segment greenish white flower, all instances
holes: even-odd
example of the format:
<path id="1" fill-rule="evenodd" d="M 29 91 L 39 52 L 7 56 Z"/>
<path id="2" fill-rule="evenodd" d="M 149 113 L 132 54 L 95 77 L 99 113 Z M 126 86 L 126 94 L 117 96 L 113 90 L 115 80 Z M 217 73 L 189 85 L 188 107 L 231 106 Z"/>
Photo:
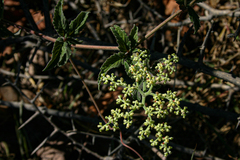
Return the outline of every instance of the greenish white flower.
<path id="1" fill-rule="evenodd" d="M 187 108 L 185 106 L 183 109 L 179 106 L 180 104 L 180 99 L 176 97 L 177 93 L 169 90 L 165 93 L 153 92 L 152 90 L 157 82 L 161 82 L 165 83 L 170 80 L 169 75 L 175 72 L 175 66 L 172 65 L 178 62 L 178 57 L 174 54 L 170 55 L 166 58 L 164 58 L 156 64 L 155 68 L 156 72 L 152 72 L 148 64 L 149 60 L 149 55 L 148 50 L 138 50 L 138 52 L 133 53 L 130 58 L 131 64 L 129 64 L 129 70 L 127 71 L 130 76 L 133 77 L 134 82 L 131 84 L 127 84 L 123 78 L 116 80 L 117 77 L 113 74 L 109 75 L 102 74 L 101 79 L 106 85 L 106 83 L 110 84 L 109 90 L 113 91 L 119 86 L 123 87 L 122 94 L 116 99 L 116 103 L 119 104 L 120 108 L 112 109 L 110 114 L 112 115 L 106 116 L 107 124 L 98 123 L 100 124 L 98 126 L 100 131 L 105 130 L 109 130 L 110 123 L 114 131 L 120 128 L 119 127 L 120 119 L 123 119 L 123 124 L 127 127 L 125 128 L 130 128 L 133 123 L 133 116 L 136 111 L 142 109 L 144 110 L 147 117 L 143 123 L 145 125 L 139 129 L 139 134 L 138 138 L 141 140 L 147 138 L 155 129 L 155 139 L 151 139 L 150 142 L 152 146 L 157 146 L 164 151 L 164 155 L 166 156 L 171 153 L 171 146 L 166 145 L 174 138 L 167 136 L 165 132 L 169 132 L 171 128 L 166 122 L 162 123 L 157 123 L 152 119 L 156 118 L 164 120 L 165 117 L 171 112 L 177 115 L 181 114 L 180 115 L 184 118 L 187 112 Z M 147 106 L 145 101 L 147 96 L 151 96 L 153 100 L 152 105 Z M 136 90 L 141 98 L 137 100 L 133 99 L 133 95 L 136 94 Z"/>

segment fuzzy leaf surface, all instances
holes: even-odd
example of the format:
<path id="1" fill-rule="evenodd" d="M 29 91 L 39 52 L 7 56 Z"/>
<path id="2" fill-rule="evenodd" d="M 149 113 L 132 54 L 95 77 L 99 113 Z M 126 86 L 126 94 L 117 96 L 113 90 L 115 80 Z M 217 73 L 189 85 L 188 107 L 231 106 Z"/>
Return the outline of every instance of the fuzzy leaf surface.
<path id="1" fill-rule="evenodd" d="M 132 95 L 133 100 L 138 100 L 140 102 L 142 98 L 140 93 L 139 93 L 137 89 L 134 89 Z"/>
<path id="2" fill-rule="evenodd" d="M 127 61 L 124 61 L 123 65 L 124 63 L 124 67 L 127 74 L 129 70 L 129 65 Z"/>
<path id="3" fill-rule="evenodd" d="M 54 67 L 58 65 L 60 58 L 61 55 L 65 53 L 62 53 L 64 44 L 63 39 L 60 37 L 59 36 L 54 44 L 52 52 L 52 56 L 46 67 L 43 70 L 43 71 L 54 68 Z"/>
<path id="4" fill-rule="evenodd" d="M 130 78 L 133 78 L 132 74 L 129 72 L 129 68 L 130 66 L 127 60 L 125 59 L 123 63 L 125 70 L 127 74 Z"/>
<path id="5" fill-rule="evenodd" d="M 129 51 L 131 46 L 130 45 L 131 42 L 130 42 L 128 37 L 125 31 L 118 26 L 116 25 L 113 26 L 115 27 L 110 27 L 110 28 L 116 39 L 118 44 L 118 47 L 121 52 L 125 52 Z"/>
<path id="6" fill-rule="evenodd" d="M 101 79 L 100 81 L 101 75 L 102 73 L 107 74 L 107 72 L 111 69 L 119 67 L 120 65 L 124 63 L 124 60 L 125 54 L 121 52 L 117 53 L 116 53 L 109 57 L 103 64 L 100 69 L 100 72 L 98 76 L 98 87 L 100 87 Z"/>
<path id="7" fill-rule="evenodd" d="M 66 19 L 63 13 L 63 10 L 62 6 L 63 4 L 63 0 L 59 0 L 59 1 L 56 6 L 55 8 L 53 20 L 53 24 L 55 29 L 59 35 L 64 37 L 65 33 L 68 28 L 68 24 Z"/>
<path id="8" fill-rule="evenodd" d="M 136 89 L 135 88 L 132 94 L 134 100 L 142 101 L 140 100 L 142 100 L 142 96 L 138 90 Z M 139 87 L 140 90 L 144 89 L 143 88 L 143 80 L 141 80 Z"/>
<path id="9" fill-rule="evenodd" d="M 138 26 L 137 28 L 135 24 L 131 31 L 129 35 L 129 39 L 131 43 L 131 49 L 134 49 L 136 46 L 138 42 Z"/>
<path id="10" fill-rule="evenodd" d="M 58 64 L 59 67 L 67 63 L 67 62 L 71 55 L 71 46 L 66 42 L 64 42 L 62 48 L 61 55 L 60 53 L 60 58 Z"/>
<path id="11" fill-rule="evenodd" d="M 70 22 L 69 29 L 69 35 L 73 35 L 71 36 L 79 34 L 80 31 L 84 28 L 86 21 L 88 17 L 89 12 L 81 12 L 75 19 Z"/>
<path id="12" fill-rule="evenodd" d="M 188 7 L 188 11 L 190 18 L 191 22 L 193 22 L 194 28 L 195 29 L 194 34 L 197 32 L 200 27 L 200 22 L 199 17 L 192 7 Z"/>

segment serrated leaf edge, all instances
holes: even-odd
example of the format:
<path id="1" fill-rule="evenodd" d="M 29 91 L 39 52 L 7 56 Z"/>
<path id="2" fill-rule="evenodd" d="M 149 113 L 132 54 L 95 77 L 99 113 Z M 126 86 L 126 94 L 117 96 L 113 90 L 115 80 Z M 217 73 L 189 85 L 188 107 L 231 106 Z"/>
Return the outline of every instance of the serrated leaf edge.
<path id="1" fill-rule="evenodd" d="M 63 44 L 61 53 L 60 58 L 58 64 L 59 67 L 61 67 L 61 66 L 66 64 L 71 55 L 71 49 L 67 42 L 64 42 Z"/>
<path id="2" fill-rule="evenodd" d="M 69 29 L 69 35 L 75 34 L 73 35 L 79 34 L 79 32 L 83 29 L 85 24 L 88 17 L 89 12 L 83 11 L 81 12 L 80 12 L 76 18 L 70 22 Z M 80 20 L 80 24 L 79 22 Z"/>
<path id="3" fill-rule="evenodd" d="M 63 4 L 63 0 L 59 0 L 59 1 L 56 6 L 55 8 L 53 20 L 53 25 L 55 29 L 59 35 L 64 37 L 65 33 L 65 30 L 69 29 L 67 28 L 68 24 L 63 12 L 63 7 L 62 9 Z"/>
<path id="4" fill-rule="evenodd" d="M 50 60 L 46 66 L 43 70 L 43 71 L 47 71 L 46 70 L 54 68 L 59 63 L 60 55 L 58 54 L 61 54 L 63 45 L 63 39 L 60 37 L 59 36 L 54 44 L 52 52 L 52 56 Z"/>
<path id="5" fill-rule="evenodd" d="M 135 24 L 131 30 L 130 34 L 129 35 L 129 39 L 131 43 L 131 47 L 130 45 L 131 49 L 134 49 L 136 46 L 138 42 L 138 28 Z"/>
<path id="6" fill-rule="evenodd" d="M 130 43 L 132 42 L 130 42 L 128 37 L 125 31 L 118 26 L 116 25 L 113 26 L 115 27 L 110 27 L 111 30 L 115 37 L 117 41 L 119 50 L 122 52 L 126 52 L 130 50 Z"/>

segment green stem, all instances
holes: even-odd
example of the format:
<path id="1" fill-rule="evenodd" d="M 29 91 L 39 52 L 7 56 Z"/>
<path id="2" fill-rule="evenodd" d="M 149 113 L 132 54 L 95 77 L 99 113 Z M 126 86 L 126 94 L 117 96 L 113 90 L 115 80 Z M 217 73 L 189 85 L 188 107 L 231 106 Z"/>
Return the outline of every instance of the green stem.
<path id="1" fill-rule="evenodd" d="M 151 97 L 155 96 L 155 93 L 149 93 L 148 96 L 153 96 Z"/>
<path id="2" fill-rule="evenodd" d="M 146 112 L 147 108 L 145 104 L 146 98 L 147 95 L 144 93 L 142 95 L 142 101 L 143 107 Z M 151 116 L 152 115 L 148 114 L 147 115 L 150 119 L 151 120 L 152 120 Z"/>
<path id="3" fill-rule="evenodd" d="M 146 97 L 144 92 L 138 87 L 137 89 L 138 91 L 142 96 L 142 97 Z"/>
<path id="4" fill-rule="evenodd" d="M 145 94 L 147 97 L 147 95 L 151 95 L 153 86 L 152 84 L 149 89 Z"/>
<path id="5" fill-rule="evenodd" d="M 143 92 L 146 92 L 146 81 L 144 81 L 143 84 Z"/>

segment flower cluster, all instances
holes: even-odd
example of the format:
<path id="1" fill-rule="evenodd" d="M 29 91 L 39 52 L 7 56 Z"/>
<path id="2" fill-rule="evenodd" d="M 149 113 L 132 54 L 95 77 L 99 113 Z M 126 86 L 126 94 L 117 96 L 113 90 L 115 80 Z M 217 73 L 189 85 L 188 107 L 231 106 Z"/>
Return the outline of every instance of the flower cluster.
<path id="1" fill-rule="evenodd" d="M 124 94 L 118 96 L 116 103 L 120 105 L 120 108 L 112 109 L 111 114 L 105 117 L 108 123 L 103 125 L 101 122 L 99 125 L 100 131 L 105 130 L 109 130 L 110 125 L 114 131 L 119 129 L 119 120 L 123 118 L 123 124 L 128 128 L 132 125 L 133 121 L 133 116 L 136 111 L 140 109 L 144 110 L 147 117 L 144 122 L 144 126 L 140 128 L 138 136 L 140 140 L 144 139 L 150 135 L 151 133 L 155 133 L 156 140 L 152 139 L 151 138 L 150 142 L 152 146 L 157 146 L 164 151 L 165 156 L 171 153 L 171 146 L 167 145 L 169 141 L 174 138 L 168 136 L 164 136 L 165 132 L 169 132 L 171 128 L 166 122 L 162 123 L 156 123 L 153 119 L 163 119 L 171 112 L 177 115 L 181 114 L 180 115 L 184 118 L 187 112 L 186 107 L 182 109 L 179 105 L 180 103 L 180 99 L 176 97 L 176 93 L 169 90 L 165 93 L 153 92 L 153 89 L 157 82 L 163 82 L 165 83 L 170 80 L 168 76 L 174 72 L 176 68 L 172 65 L 178 61 L 176 54 L 169 55 L 167 59 L 165 58 L 158 62 L 155 67 L 154 73 L 149 65 L 149 55 L 147 50 L 139 50 L 130 57 L 130 64 L 126 67 L 126 71 L 130 77 L 135 81 L 131 84 L 126 83 L 123 78 L 116 80 L 116 77 L 113 73 L 110 75 L 101 74 L 101 80 L 106 84 L 110 83 L 110 91 L 114 91 L 119 85 L 123 87 L 122 93 Z M 152 104 L 147 106 L 146 103 L 146 96 L 151 96 L 153 100 Z M 136 100 L 132 98 L 134 94 L 138 94 L 140 98 Z"/>

